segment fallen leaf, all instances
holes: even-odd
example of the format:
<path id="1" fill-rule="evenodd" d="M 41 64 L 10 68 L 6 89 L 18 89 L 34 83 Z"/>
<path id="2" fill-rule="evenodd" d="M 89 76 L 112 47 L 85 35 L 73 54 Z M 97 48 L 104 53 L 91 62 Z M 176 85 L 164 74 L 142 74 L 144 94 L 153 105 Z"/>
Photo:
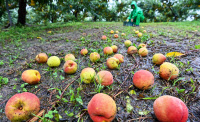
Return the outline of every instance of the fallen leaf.
<path id="1" fill-rule="evenodd" d="M 170 52 L 165 55 L 168 57 L 176 57 L 180 56 L 185 55 L 185 54 L 178 52 Z"/>

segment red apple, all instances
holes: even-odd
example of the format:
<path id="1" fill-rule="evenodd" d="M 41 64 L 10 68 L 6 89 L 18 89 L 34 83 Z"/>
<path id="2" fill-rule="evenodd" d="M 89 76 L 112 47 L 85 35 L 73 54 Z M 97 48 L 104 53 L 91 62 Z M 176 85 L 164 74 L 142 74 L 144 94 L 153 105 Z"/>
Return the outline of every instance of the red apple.
<path id="1" fill-rule="evenodd" d="M 88 51 L 87 49 L 83 49 L 80 51 L 81 55 L 85 55 L 89 52 Z"/>
<path id="2" fill-rule="evenodd" d="M 154 101 L 153 108 L 155 114 L 157 118 L 160 122 L 186 122 L 188 118 L 188 109 L 187 107 L 181 99 L 168 95 L 163 95 L 165 96 L 162 96 L 158 98 Z"/>
<path id="3" fill-rule="evenodd" d="M 113 49 L 110 47 L 105 47 L 103 51 L 105 53 L 103 54 L 110 55 L 113 53 Z"/>
<path id="4" fill-rule="evenodd" d="M 118 34 L 114 34 L 114 38 L 118 38 L 119 37 Z"/>
<path id="5" fill-rule="evenodd" d="M 29 119 L 34 115 L 32 114 L 37 114 L 39 112 L 40 108 L 40 101 L 38 97 L 34 94 L 27 92 L 23 92 L 25 93 L 20 93 L 16 94 L 10 98 L 6 104 L 5 109 L 5 113 L 8 119 L 13 122 L 18 122 L 25 121 Z"/>
<path id="6" fill-rule="evenodd" d="M 152 73 L 146 70 L 140 70 L 136 72 L 133 77 L 133 82 L 136 87 L 140 89 L 145 90 L 151 88 L 154 83 L 154 77 Z"/>
<path id="7" fill-rule="evenodd" d="M 155 53 L 157 54 L 154 54 L 152 58 L 152 62 L 158 65 L 162 64 L 166 59 L 166 58 L 163 54 L 159 53 Z"/>
<path id="8" fill-rule="evenodd" d="M 77 70 L 77 63 L 71 60 L 67 60 L 69 61 L 66 61 L 63 67 L 64 72 L 68 74 L 72 74 L 76 72 Z"/>
<path id="9" fill-rule="evenodd" d="M 88 112 L 90 116 L 91 119 L 95 122 L 110 122 L 115 118 L 117 110 L 116 104 L 114 100 L 109 96 L 103 93 L 99 93 L 95 95 L 94 95 L 92 99 L 89 101 L 88 105 L 87 109 L 88 107 Z"/>
<path id="10" fill-rule="evenodd" d="M 99 72 L 98 72 L 96 76 L 96 80 L 98 84 L 99 82 L 101 85 L 108 86 L 112 84 L 113 82 L 113 76 L 112 75 L 109 71 L 103 70 Z"/>
<path id="11" fill-rule="evenodd" d="M 38 84 L 40 80 L 41 76 L 39 72 L 39 71 L 31 69 L 30 70 L 26 70 L 22 73 L 21 77 L 23 81 L 31 85 Z"/>
<path id="12" fill-rule="evenodd" d="M 46 63 L 48 59 L 48 55 L 47 57 L 46 53 L 41 53 L 37 55 L 35 59 L 38 63 Z"/>
<path id="13" fill-rule="evenodd" d="M 104 34 L 101 39 L 103 40 L 107 40 L 107 38 Z"/>

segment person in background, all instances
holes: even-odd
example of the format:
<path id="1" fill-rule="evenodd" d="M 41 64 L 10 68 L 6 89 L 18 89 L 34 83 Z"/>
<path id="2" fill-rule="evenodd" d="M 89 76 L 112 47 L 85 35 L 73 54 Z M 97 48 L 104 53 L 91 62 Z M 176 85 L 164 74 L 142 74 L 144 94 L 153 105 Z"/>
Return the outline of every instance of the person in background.
<path id="1" fill-rule="evenodd" d="M 139 26 L 139 23 L 144 20 L 143 10 L 139 7 L 137 5 L 135 1 L 134 0 L 131 4 L 131 7 L 133 10 L 129 16 L 127 20 L 127 21 L 132 22 L 134 22 L 136 26 Z"/>

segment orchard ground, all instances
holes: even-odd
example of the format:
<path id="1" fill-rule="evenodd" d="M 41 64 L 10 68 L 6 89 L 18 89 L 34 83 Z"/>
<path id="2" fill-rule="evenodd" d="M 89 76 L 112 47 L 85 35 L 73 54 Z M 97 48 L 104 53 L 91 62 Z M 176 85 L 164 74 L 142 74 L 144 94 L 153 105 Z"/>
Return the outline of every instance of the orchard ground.
<path id="1" fill-rule="evenodd" d="M 8 120 L 5 115 L 4 109 L 7 101 L 10 97 L 19 92 L 23 92 L 27 91 L 36 94 L 39 98 L 41 102 L 41 109 L 50 110 L 50 112 L 46 114 L 44 118 L 54 120 L 73 121 L 75 122 L 81 120 L 88 122 L 92 121 L 87 112 L 87 104 L 94 95 L 99 92 L 108 94 L 116 101 L 117 107 L 117 114 L 114 121 L 137 121 L 142 120 L 150 122 L 157 121 L 153 111 L 153 103 L 156 98 L 163 95 L 169 95 L 177 97 L 184 101 L 189 110 L 189 114 L 188 121 L 196 121 L 200 120 L 200 52 L 200 22 L 186 22 L 164 23 L 143 23 L 138 27 L 124 27 L 122 23 L 117 22 L 101 22 L 95 23 L 89 22 L 87 23 L 61 23 L 51 24 L 46 26 L 16 27 L 0 30 L 0 106 L 0 121 L 4 122 Z M 179 68 L 180 73 L 177 79 L 169 81 L 161 79 L 158 74 L 159 70 L 159 66 L 152 64 L 152 56 L 156 53 L 161 53 L 165 55 L 169 52 L 174 52 L 177 51 L 186 54 L 180 57 L 168 57 L 166 61 L 173 63 Z M 111 72 L 114 78 L 114 82 L 111 86 L 103 87 L 96 83 L 86 84 L 82 83 L 79 76 L 82 69 L 89 67 L 94 68 L 96 72 L 103 70 L 107 70 Z M 142 91 L 136 88 L 133 84 L 132 78 L 134 73 L 142 68 L 149 71 L 154 74 L 155 80 L 154 86 L 151 89 Z M 114 55 L 108 56 L 103 54 L 103 47 L 118 45 L 118 52 L 124 56 L 124 63 L 121 64 L 118 70 L 109 70 L 106 65 L 106 59 Z M 131 40 L 132 44 L 138 46 L 141 42 L 145 43 L 149 52 L 148 57 L 141 57 L 137 54 L 133 55 L 127 55 L 127 49 L 124 45 L 124 40 Z M 58 56 L 61 60 L 61 66 L 50 69 L 47 64 L 39 64 L 35 62 L 35 56 L 41 52 L 45 52 L 49 56 Z M 28 85 L 21 80 L 21 73 L 27 69 L 34 69 L 39 71 L 41 75 L 41 82 L 36 85 Z M 76 73 L 72 75 L 67 75 L 63 72 L 64 56 L 69 53 L 75 54 L 78 69 Z M 96 63 L 92 63 L 89 59 L 89 54 L 93 52 L 98 52 L 101 57 L 100 61 Z M 133 29 L 142 31 L 146 30 L 142 37 L 138 38 Z M 87 48 L 89 52 L 86 56 L 82 56 L 80 52 L 82 48 Z M 110 30 L 119 31 L 119 38 L 114 38 L 114 34 L 109 34 Z M 107 36 L 107 41 L 101 39 L 102 34 Z M 121 33 L 125 33 L 127 36 L 121 36 Z"/>

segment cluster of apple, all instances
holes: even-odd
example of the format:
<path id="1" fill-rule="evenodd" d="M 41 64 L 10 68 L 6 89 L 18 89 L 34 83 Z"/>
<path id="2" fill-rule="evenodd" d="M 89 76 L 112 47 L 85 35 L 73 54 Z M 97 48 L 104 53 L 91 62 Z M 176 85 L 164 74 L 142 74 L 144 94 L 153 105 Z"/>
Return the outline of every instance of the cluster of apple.
<path id="1" fill-rule="evenodd" d="M 40 109 L 40 102 L 37 96 L 33 94 L 28 92 L 23 92 L 25 93 L 17 94 L 10 98 L 6 105 L 5 110 L 6 116 L 12 121 L 22 121 L 26 120 L 30 118 L 32 114 L 37 114 Z M 188 111 L 187 107 L 184 102 L 177 98 L 172 96 L 166 95 L 158 98 L 154 101 L 153 107 L 155 114 L 159 121 L 170 121 L 185 122 L 188 117 Z M 94 95 L 88 104 L 88 112 L 90 116 L 93 121 L 106 121 L 111 122 L 115 117 L 117 112 L 116 108 L 116 104 L 114 100 L 109 96 L 100 92 L 99 94 Z M 87 67 L 83 69 L 80 74 L 81 81 L 87 84 L 91 83 L 95 81 L 100 84 L 104 86 L 110 86 L 113 82 L 113 75 L 108 71 L 104 70 L 100 71 L 96 74 L 95 69 Z M 179 69 L 173 64 L 168 62 L 165 62 L 166 58 L 162 53 L 153 54 L 152 61 L 155 65 L 160 65 L 159 76 L 166 80 L 171 80 L 177 78 L 179 73 Z M 154 82 L 154 78 L 153 74 L 149 71 L 145 70 L 140 70 L 134 73 L 133 80 L 134 86 L 141 90 L 145 90 L 149 89 L 153 86 Z M 68 74 L 74 74 L 77 70 L 77 65 L 75 57 L 73 54 L 67 54 L 64 58 L 65 62 L 63 68 L 64 72 Z M 131 55 L 138 52 L 139 56 L 147 56 L 148 54 L 147 45 L 142 43 L 138 46 L 139 50 L 134 46 L 132 46 L 132 42 L 129 40 L 124 41 L 124 45 L 128 48 L 127 53 Z M 41 53 L 36 56 L 35 60 L 39 63 L 47 63 L 49 67 L 56 67 L 60 65 L 61 61 L 57 56 L 48 57 L 45 53 Z M 30 84 L 37 84 L 40 80 L 41 77 L 39 72 L 36 70 L 30 69 L 32 70 L 25 70 L 22 74 L 22 80 Z M 109 69 L 117 69 L 119 64 L 124 62 L 124 58 L 122 54 L 115 54 L 114 56 L 107 59 L 106 64 Z M 105 47 L 102 52 L 106 55 L 110 55 L 117 52 L 118 48 L 115 44 L 110 47 Z M 92 52 L 90 55 L 90 61 L 95 62 L 99 61 L 100 55 L 96 52 Z M 88 50 L 83 48 L 80 52 L 81 55 L 88 55 Z M 142 33 L 135 31 L 138 35 L 138 37 L 142 37 Z M 118 39 L 118 31 L 116 31 L 117 35 L 115 33 L 114 37 Z M 104 34 L 101 40 L 106 40 L 107 38 Z M 113 29 L 109 33 L 114 34 Z M 122 36 L 125 36 L 125 33 L 122 33 Z M 22 102 L 24 99 L 25 103 Z"/>

